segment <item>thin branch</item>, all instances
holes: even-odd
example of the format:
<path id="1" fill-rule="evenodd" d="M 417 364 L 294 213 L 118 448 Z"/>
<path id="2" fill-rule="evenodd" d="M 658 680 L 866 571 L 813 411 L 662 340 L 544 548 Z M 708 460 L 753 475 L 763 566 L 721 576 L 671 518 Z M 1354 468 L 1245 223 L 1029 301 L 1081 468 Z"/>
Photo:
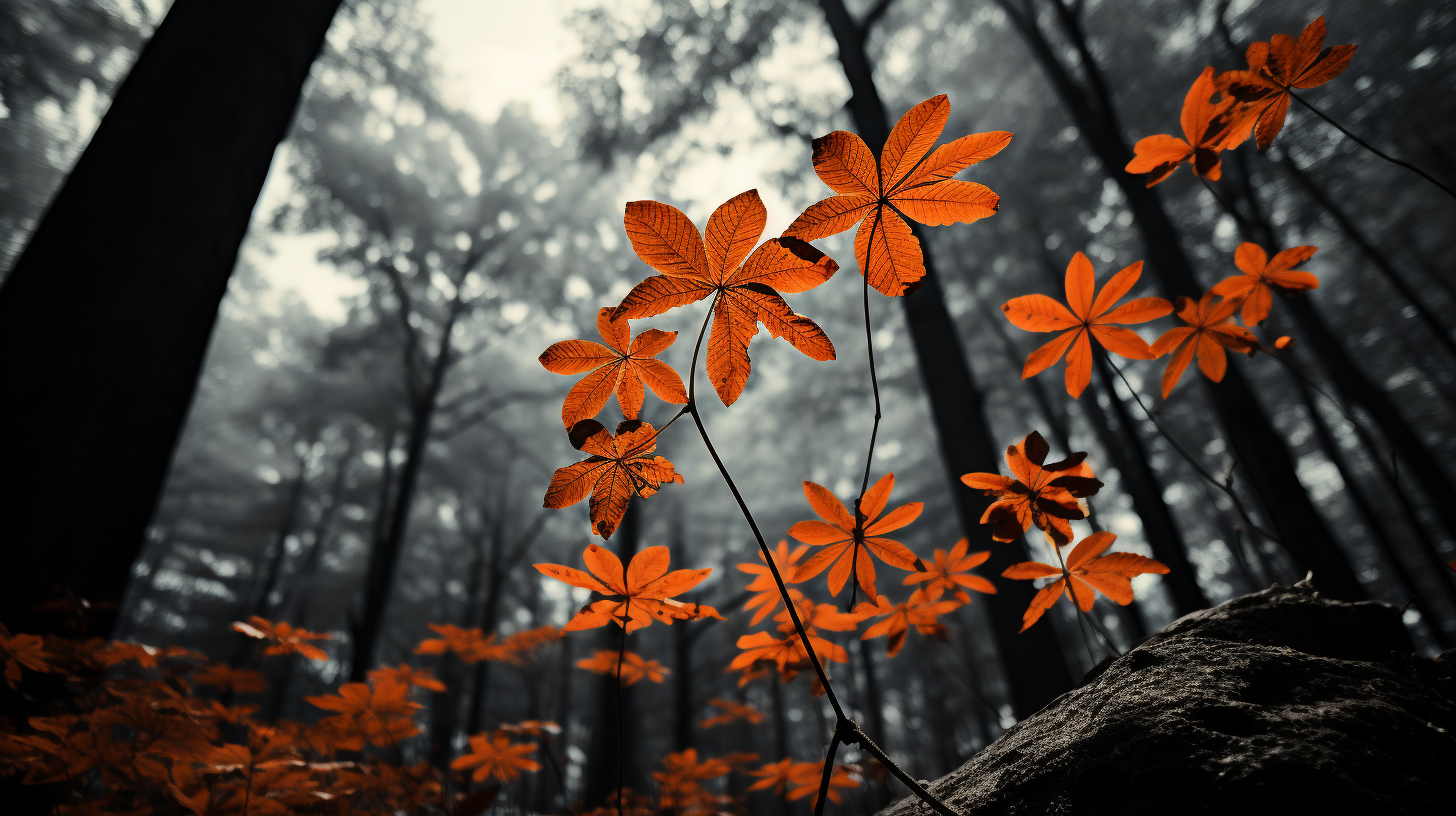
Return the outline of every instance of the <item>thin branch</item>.
<path id="1" fill-rule="evenodd" d="M 1287 550 L 1307 568 L 1308 560 L 1291 545 L 1260 526 L 1251 517 L 1240 498 L 1232 488 L 1232 472 L 1226 482 L 1218 480 L 1201 464 L 1194 459 L 1157 419 L 1155 415 L 1146 407 L 1136 389 L 1132 387 L 1119 366 L 1108 357 L 1107 362 L 1123 382 L 1145 415 L 1174 450 L 1203 478 L 1228 496 L 1236 509 L 1251 529 Z"/>
<path id="2" fill-rule="evenodd" d="M 1341 125 L 1332 118 L 1294 92 L 1292 88 L 1286 87 L 1285 89 L 1293 99 L 1318 116 L 1348 138 L 1378 157 L 1398 166 L 1403 167 L 1415 173 L 1437 187 L 1449 196 L 1456 198 L 1456 191 L 1446 185 L 1415 165 L 1388 155 L 1362 139 Z"/>

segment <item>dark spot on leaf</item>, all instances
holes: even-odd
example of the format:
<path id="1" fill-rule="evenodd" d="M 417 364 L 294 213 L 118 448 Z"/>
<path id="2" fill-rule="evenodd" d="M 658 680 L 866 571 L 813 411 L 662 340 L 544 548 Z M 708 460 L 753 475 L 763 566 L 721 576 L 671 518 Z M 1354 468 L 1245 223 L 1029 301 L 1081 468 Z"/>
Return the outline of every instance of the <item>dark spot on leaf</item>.
<path id="1" fill-rule="evenodd" d="M 1024 451 L 1027 458 L 1034 464 L 1041 466 L 1049 452 L 1049 445 L 1043 437 L 1036 431 L 1032 431 L 1026 438 L 1024 442 Z"/>
<path id="2" fill-rule="evenodd" d="M 569 432 L 569 439 L 573 447 L 580 450 L 586 441 L 597 433 L 605 430 L 604 426 L 594 419 L 586 419 L 575 423 Z"/>
<path id="3" fill-rule="evenodd" d="M 619 423 L 616 429 L 616 435 L 620 436 L 624 434 L 634 432 L 640 428 L 643 424 L 641 420 L 631 419 Z"/>
<path id="4" fill-rule="evenodd" d="M 782 237 L 776 240 L 794 255 L 809 263 L 817 263 L 824 258 L 824 254 L 807 242 L 797 237 Z"/>

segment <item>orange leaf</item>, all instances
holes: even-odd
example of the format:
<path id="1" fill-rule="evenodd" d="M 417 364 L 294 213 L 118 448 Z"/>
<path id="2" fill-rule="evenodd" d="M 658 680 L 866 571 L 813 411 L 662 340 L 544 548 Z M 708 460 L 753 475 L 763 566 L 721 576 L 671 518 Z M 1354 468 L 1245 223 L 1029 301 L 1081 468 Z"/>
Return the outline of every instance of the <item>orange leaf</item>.
<path id="1" fill-rule="evenodd" d="M 752 368 L 747 348 L 762 324 L 774 338 L 781 337 L 811 358 L 822 361 L 836 359 L 832 343 L 814 322 L 793 312 L 779 292 L 802 292 L 828 280 L 839 266 L 799 237 L 771 239 L 752 250 L 766 222 L 766 211 L 756 190 L 747 191 L 722 204 L 709 218 L 707 243 L 684 214 L 658 201 L 628 203 L 628 232 L 641 259 L 663 274 L 639 282 L 611 313 L 613 320 L 647 317 L 712 296 L 713 321 L 705 367 L 721 402 L 730 406 L 741 394 Z"/>
<path id="2" fill-rule="evenodd" d="M 1055 544 L 1064 544 L 1071 539 L 1070 520 L 1085 518 L 1078 499 L 1096 494 L 1103 483 L 1093 477 L 1093 471 L 1085 461 L 1085 452 L 1072 453 L 1067 459 L 1051 464 L 1044 463 L 1050 448 L 1038 432 L 1033 431 L 1020 444 L 1009 447 L 1005 456 L 1012 478 L 986 473 L 969 473 L 961 477 L 963 484 L 997 498 L 982 515 L 981 523 L 991 523 L 993 540 L 1011 542 L 1035 525 Z"/>
<path id="3" fill-rule="evenodd" d="M 706 617 L 723 619 L 713 607 L 676 601 L 671 597 L 693 588 L 711 573 L 711 569 L 668 571 L 669 549 L 662 546 L 649 547 L 636 554 L 624 574 L 620 560 L 606 548 L 593 544 L 584 551 L 583 557 L 593 578 L 577 570 L 554 564 L 535 564 L 537 571 L 573 585 L 592 589 L 605 597 L 584 608 L 565 626 L 563 631 L 575 631 L 614 623 L 625 628 L 628 633 L 649 625 L 654 618 L 668 624 L 678 620 L 694 620 Z"/>
<path id="4" fill-rule="evenodd" d="M 547 370 L 563 375 L 587 373 L 570 391 L 563 404 L 562 421 L 568 430 L 578 422 L 596 417 L 614 392 L 625 417 L 636 420 L 643 404 L 645 385 L 667 403 L 686 404 L 687 394 L 680 377 L 671 367 L 653 358 L 675 341 L 677 333 L 648 329 L 631 341 L 627 320 L 612 321 L 612 308 L 602 308 L 598 315 L 598 331 L 609 343 L 605 346 L 590 341 L 570 340 L 554 343 L 538 359 Z"/>
<path id="5" fill-rule="evenodd" d="M 1153 359 L 1153 351 L 1137 334 L 1118 325 L 1142 323 L 1172 312 L 1171 304 L 1160 298 L 1140 298 L 1114 308 L 1115 303 L 1131 290 L 1140 276 L 1142 262 L 1138 261 L 1120 271 L 1107 281 L 1101 293 L 1096 293 L 1094 273 L 1090 262 L 1083 253 L 1077 251 L 1069 263 L 1065 278 L 1065 288 L 1070 308 L 1045 295 L 1034 294 L 1015 298 L 1003 304 L 1002 310 L 1012 324 L 1027 331 L 1065 331 L 1062 335 L 1045 344 L 1029 355 L 1023 370 L 1023 379 L 1031 377 L 1053 365 L 1065 354 L 1067 358 L 1066 385 L 1069 394 L 1077 399 L 1090 382 L 1093 352 L 1088 336 L 1109 351 L 1131 359 Z"/>
<path id="6" fill-rule="evenodd" d="M 856 258 L 868 284 L 889 297 L 913 293 L 926 272 L 918 241 L 901 215 L 929 225 L 972 222 L 997 212 L 1000 198 L 985 186 L 951 179 L 956 173 L 1002 150 L 1009 142 L 1012 134 L 1001 132 L 974 134 L 942 146 L 926 157 L 948 121 L 950 103 L 944 94 L 925 101 L 907 111 L 889 134 L 878 162 L 860 136 L 839 130 L 813 141 L 813 165 L 821 180 L 838 194 L 806 209 L 784 233 L 807 241 L 827 237 L 859 224 L 855 239 Z"/>
<path id="7" fill-rule="evenodd" d="M 615 531 L 632 496 L 651 497 L 663 483 L 684 483 L 667 459 L 652 455 L 655 450 L 655 429 L 650 424 L 633 421 L 620 423 L 615 436 L 594 420 L 583 420 L 572 428 L 573 437 L 580 440 L 579 448 L 590 455 L 588 459 L 556 469 L 543 502 L 546 508 L 565 508 L 591 496 L 590 513 L 593 532 L 607 540 Z"/>
<path id="8" fill-rule="evenodd" d="M 925 568 L 911 551 L 898 542 L 880 536 L 913 522 L 922 510 L 923 503 L 910 503 L 881 516 L 894 482 L 894 474 L 888 474 L 866 491 L 857 514 L 853 514 L 826 488 L 811 482 L 804 482 L 805 493 L 811 506 L 824 521 L 801 521 L 789 530 L 790 536 L 807 544 L 825 547 L 805 561 L 786 580 L 799 584 L 830 568 L 828 583 L 832 595 L 838 595 L 852 573 L 869 598 L 876 597 L 874 586 L 875 570 L 870 554 L 895 567 L 908 570 Z"/>
<path id="9" fill-rule="evenodd" d="M 1034 624 L 1063 593 L 1084 612 L 1092 608 L 1096 594 L 1101 593 L 1120 605 L 1128 605 L 1134 598 L 1130 579 L 1145 573 L 1168 574 L 1168 567 L 1151 558 L 1131 553 L 1104 553 L 1116 539 L 1116 534 L 1103 531 L 1094 533 L 1081 541 L 1067 557 L 1064 568 L 1036 562 L 1026 562 L 1012 565 L 1002 572 L 1003 577 L 1020 580 L 1060 576 L 1037 593 L 1024 615 L 1022 631 Z"/>

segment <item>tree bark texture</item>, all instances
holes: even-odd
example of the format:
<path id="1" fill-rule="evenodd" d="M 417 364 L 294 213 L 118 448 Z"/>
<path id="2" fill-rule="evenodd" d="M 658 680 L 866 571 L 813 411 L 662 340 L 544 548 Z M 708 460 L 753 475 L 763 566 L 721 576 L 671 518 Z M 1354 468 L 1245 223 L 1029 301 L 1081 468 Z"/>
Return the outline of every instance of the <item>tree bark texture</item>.
<path id="1" fill-rule="evenodd" d="M 90 143 L 45 215 L 0 293 L 0 377 L 11 397 L 0 402 L 0 423 L 10 430 L 4 461 L 15 478 L 7 493 L 6 569 L 0 572 L 0 616 L 14 629 L 33 632 L 47 625 L 31 611 L 60 582 L 95 600 L 119 601 L 159 496 L 195 387 L 219 306 L 276 147 L 286 134 L 299 94 L 340 0 L 260 0 L 250 3 L 177 0 L 129 73 Z"/>

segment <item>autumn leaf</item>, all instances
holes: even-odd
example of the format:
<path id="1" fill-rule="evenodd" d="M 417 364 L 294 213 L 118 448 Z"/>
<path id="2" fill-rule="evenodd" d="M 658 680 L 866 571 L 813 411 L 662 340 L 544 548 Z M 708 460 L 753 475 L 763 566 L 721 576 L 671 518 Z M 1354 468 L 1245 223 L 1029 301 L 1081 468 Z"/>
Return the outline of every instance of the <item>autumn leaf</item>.
<path id="1" fill-rule="evenodd" d="M 1130 359 L 1153 359 L 1153 352 L 1143 339 L 1122 325 L 1146 322 L 1170 314 L 1173 306 L 1159 297 L 1138 298 L 1113 309 L 1114 304 L 1130 291 L 1140 277 L 1142 262 L 1138 261 L 1120 271 L 1105 283 L 1100 293 L 1096 292 L 1093 268 L 1086 256 L 1079 251 L 1071 259 L 1065 275 L 1065 285 L 1068 307 L 1045 295 L 1035 294 L 1018 297 L 1003 304 L 1002 310 L 1012 324 L 1024 330 L 1038 332 L 1059 331 L 1063 333 L 1028 356 L 1022 372 L 1023 379 L 1034 376 L 1057 362 L 1065 353 L 1067 361 L 1065 380 L 1068 393 L 1077 399 L 1090 382 L 1093 350 L 1089 338 L 1095 338 L 1103 348 Z"/>
<path id="2" fill-rule="evenodd" d="M 527 757 L 536 751 L 538 746 L 534 743 L 513 743 L 506 734 L 498 731 L 491 735 L 479 734 L 469 737 L 469 751 L 450 762 L 451 769 L 458 771 L 471 771 L 471 780 L 480 783 L 491 777 L 504 784 L 514 781 L 524 771 L 537 771 L 541 769 L 540 763 Z"/>
<path id="3" fill-rule="evenodd" d="M 594 420 L 583 420 L 573 427 L 571 434 L 574 446 L 590 455 L 588 459 L 557 469 L 553 475 L 544 500 L 544 507 L 555 509 L 571 506 L 590 496 L 590 515 L 593 532 L 608 540 L 619 525 L 632 496 L 651 497 L 663 483 L 683 483 L 683 478 L 675 472 L 672 463 L 660 456 L 654 456 L 656 430 L 649 424 L 630 419 L 618 425 L 615 436 Z"/>
<path id="4" fill-rule="evenodd" d="M 1266 150 L 1282 129 L 1288 110 L 1292 89 L 1309 89 L 1333 80 L 1345 71 L 1356 49 L 1355 45 L 1339 45 L 1324 49 L 1326 30 L 1325 18 L 1321 16 L 1307 25 L 1297 39 L 1284 34 L 1275 34 L 1269 42 L 1253 42 L 1245 52 L 1249 69 L 1222 73 L 1216 80 L 1217 87 L 1239 104 L 1233 115 L 1240 121 L 1233 126 L 1242 129 L 1252 126 L 1258 149 Z"/>
<path id="5" fill-rule="evenodd" d="M 822 778 L 822 767 L 817 763 L 797 763 L 791 781 L 793 786 L 786 797 L 790 802 L 810 796 L 810 807 L 817 805 Z M 859 765 L 837 765 L 831 773 L 827 797 L 829 802 L 840 804 L 842 800 L 842 791 L 858 787 L 861 778 Z"/>
<path id="6" fill-rule="evenodd" d="M 1215 293 L 1210 290 L 1197 302 L 1185 297 L 1178 299 L 1177 315 L 1188 325 L 1169 329 L 1153 345 L 1153 350 L 1158 357 L 1173 353 L 1162 377 L 1162 397 L 1167 398 L 1196 354 L 1200 369 L 1212 382 L 1221 382 L 1228 364 L 1225 349 L 1249 353 L 1259 348 L 1258 340 L 1246 329 L 1232 324 L 1233 315 L 1240 307 L 1240 301 L 1224 299 L 1215 304 L 1211 301 Z"/>
<path id="7" fill-rule="evenodd" d="M 398 667 L 385 667 L 369 670 L 367 674 L 368 678 L 377 684 L 386 683 L 400 684 L 409 687 L 418 687 L 437 692 L 446 692 L 446 686 L 436 678 L 431 671 L 414 667 L 402 662 Z"/>
<path id="8" fill-rule="evenodd" d="M 731 797 L 711 793 L 701 786 L 703 781 L 724 776 L 732 770 L 732 764 L 725 759 L 716 757 L 699 760 L 696 749 L 690 748 L 683 751 L 667 754 L 663 759 L 663 771 L 651 774 L 658 783 L 659 793 L 658 804 L 662 813 L 701 814 L 722 813 L 723 807 L 733 802 Z"/>
<path id="9" fill-rule="evenodd" d="M 810 668 L 809 656 L 786 608 L 775 616 L 781 636 L 777 637 L 768 632 L 758 632 L 740 637 L 736 644 L 741 651 L 730 663 L 727 671 L 745 671 L 745 679 L 755 676 L 755 670 L 765 664 L 772 664 L 777 670 L 783 682 L 791 682 L 799 671 Z M 820 659 L 843 663 L 848 662 L 848 653 L 843 647 L 819 635 L 820 630 L 839 632 L 856 630 L 863 617 L 853 612 L 841 612 L 830 604 L 816 604 L 810 599 L 798 594 L 795 601 L 801 624 L 815 653 Z"/>
<path id="10" fill-rule="evenodd" d="M 235 622 L 231 625 L 233 629 L 250 637 L 266 640 L 270 643 L 264 650 L 263 654 L 268 656 L 292 654 L 296 653 L 313 660 L 323 661 L 328 659 L 327 653 L 306 641 L 332 639 L 332 634 L 311 632 L 284 622 L 273 623 L 260 616 L 255 615 L 250 617 L 247 623 Z"/>
<path id="11" fill-rule="evenodd" d="M 660 273 L 634 286 L 613 313 L 613 320 L 647 318 L 712 296 L 712 327 L 707 346 L 706 370 L 723 405 L 731 405 L 744 390 L 751 368 L 748 348 L 761 323 L 774 338 L 782 338 L 815 361 L 835 360 L 834 346 L 816 323 L 794 312 L 780 294 L 804 292 L 830 279 L 839 265 L 803 240 L 788 237 L 771 239 L 753 249 L 766 224 L 767 212 L 756 190 L 749 190 L 724 203 L 709 217 L 706 242 L 688 217 L 672 206 L 654 201 L 634 201 L 626 204 L 625 227 L 637 256 Z"/>
<path id="12" fill-rule="evenodd" d="M 866 491 L 856 514 L 851 514 L 844 504 L 827 489 L 813 482 L 804 481 L 804 491 L 812 508 L 822 520 L 800 521 L 790 528 L 789 535 L 799 541 L 824 548 L 803 562 L 789 580 L 796 584 L 808 580 L 829 568 L 828 585 L 832 595 L 837 596 L 852 573 L 868 597 L 875 597 L 875 568 L 870 556 L 871 552 L 885 563 L 903 570 L 923 570 L 924 566 L 912 551 L 899 542 L 883 536 L 913 522 L 923 509 L 923 503 L 915 502 L 906 504 L 881 516 L 894 485 L 894 474 L 887 474 Z"/>
<path id="13" fill-rule="evenodd" d="M 766 562 L 757 564 L 744 562 L 736 566 L 740 571 L 757 576 L 745 588 L 746 592 L 754 594 L 744 604 L 744 611 L 756 609 L 749 625 L 754 627 L 777 608 L 782 598 L 775 580 Z M 792 577 L 808 549 L 808 545 L 799 545 L 790 553 L 787 540 L 781 540 L 771 553 L 781 576 L 788 580 Z M 761 550 L 757 556 L 763 561 Z"/>
<path id="14" fill-rule="evenodd" d="M 563 633 L 554 626 L 548 625 L 514 633 L 503 639 L 502 646 L 506 652 L 504 660 L 516 665 L 527 666 L 532 664 L 535 651 L 541 646 L 561 637 Z"/>
<path id="15" fill-rule="evenodd" d="M 1096 593 L 1100 592 L 1120 605 L 1127 605 L 1134 599 L 1131 578 L 1145 573 L 1166 574 L 1170 569 L 1155 559 L 1131 553 L 1104 553 L 1117 537 L 1112 533 L 1101 531 L 1092 534 L 1078 543 L 1067 558 L 1064 568 L 1037 562 L 1022 562 L 1009 567 L 1001 574 L 1007 578 L 1025 580 L 1057 576 L 1056 580 L 1040 589 L 1024 614 L 1022 632 L 1030 627 L 1064 594 L 1084 612 L 1092 608 Z"/>
<path id="16" fill-rule="evenodd" d="M 884 617 L 881 621 L 869 627 L 861 636 L 862 641 L 887 635 L 886 655 L 893 658 L 903 647 L 908 629 L 912 626 L 922 635 L 933 637 L 944 642 L 946 635 L 946 627 L 938 622 L 938 617 L 955 609 L 961 605 L 955 601 L 928 601 L 912 597 L 908 602 L 893 604 L 886 596 L 880 595 L 874 602 L 866 601 L 860 603 L 855 612 L 863 618 Z"/>
<path id="17" fill-rule="evenodd" d="M 210 686 L 237 693 L 260 693 L 266 690 L 266 679 L 262 672 L 253 669 L 235 668 L 220 663 L 206 666 L 194 671 L 191 676 L 191 680 L 198 685 Z"/>
<path id="18" fill-rule="evenodd" d="M 1077 452 L 1056 463 L 1044 464 L 1050 445 L 1034 430 L 1019 444 L 1008 447 L 1005 458 L 1013 477 L 989 473 L 968 473 L 961 477 L 963 484 L 998 498 L 985 511 L 980 522 L 992 524 L 993 539 L 1010 543 L 1034 526 L 1042 530 L 1056 545 L 1070 542 L 1072 535 L 1070 521 L 1082 519 L 1086 514 L 1077 500 L 1096 494 L 1103 483 L 1094 478 L 1092 468 L 1085 463 L 1086 452 Z"/>
<path id="19" fill-rule="evenodd" d="M 804 766 L 813 766 L 806 771 L 811 772 L 818 767 L 818 763 L 810 762 L 795 762 L 790 756 L 777 762 L 769 763 L 750 771 L 749 775 L 759 779 L 748 787 L 748 791 L 763 790 L 769 791 L 781 797 L 785 796 L 790 785 L 798 785 L 798 778 L 805 775 Z"/>
<path id="20" fill-rule="evenodd" d="M 666 546 L 647 547 L 635 555 L 624 573 L 620 558 L 603 547 L 591 544 L 582 555 L 590 573 L 556 564 L 534 564 L 535 568 L 542 573 L 573 586 L 591 590 L 605 596 L 577 613 L 562 631 L 576 631 L 616 623 L 629 633 L 651 624 L 654 618 L 667 624 L 680 620 L 694 620 L 706 617 L 722 619 L 716 610 L 708 606 L 680 602 L 671 597 L 693 588 L 711 573 L 711 568 L 668 571 L 670 552 Z"/>
<path id="21" fill-rule="evenodd" d="M 420 655 L 437 655 L 452 653 L 465 664 L 472 664 L 485 660 L 501 661 L 509 659 L 511 650 L 505 644 L 497 642 L 497 636 L 494 632 L 488 637 L 484 636 L 479 628 L 466 629 L 450 624 L 440 624 L 430 623 L 426 625 L 442 637 L 422 640 L 416 647 L 414 653 Z"/>
<path id="22" fill-rule="evenodd" d="M 635 652 L 625 651 L 622 658 L 620 679 L 623 686 L 629 686 L 645 679 L 654 683 L 661 683 L 670 671 L 656 660 L 646 660 Z M 617 676 L 618 666 L 618 650 L 597 650 L 591 658 L 585 658 L 576 662 L 576 667 L 604 675 Z"/>
<path id="23" fill-rule="evenodd" d="M 968 589 L 987 594 L 996 594 L 996 587 L 987 579 L 971 573 L 970 570 L 986 561 L 990 555 L 989 550 L 968 554 L 968 538 L 962 537 L 949 552 L 938 548 L 934 550 L 934 560 L 932 564 L 926 564 L 924 572 L 913 572 L 901 582 L 906 585 L 923 584 L 915 592 L 927 601 L 935 601 L 948 592 L 962 604 L 971 603 L 971 596 L 965 591 Z"/>
<path id="24" fill-rule="evenodd" d="M 892 130 L 877 160 L 861 137 L 846 131 L 836 131 L 813 141 L 813 162 L 817 175 L 837 194 L 808 207 L 784 233 L 809 242 L 842 232 L 858 224 L 854 242 L 856 259 L 870 286 L 890 298 L 912 293 L 926 273 L 921 248 L 906 218 L 928 225 L 970 223 L 995 213 L 999 208 L 999 196 L 984 185 L 952 179 L 958 172 L 1001 151 L 1013 136 L 1005 132 L 987 132 L 963 137 L 929 152 L 948 122 L 950 107 L 947 96 L 939 94 L 907 111 Z"/>
<path id="25" fill-rule="evenodd" d="M 1181 118 L 1184 138 L 1161 134 L 1146 137 L 1138 141 L 1134 147 L 1135 156 L 1125 167 L 1126 172 L 1137 174 L 1150 174 L 1146 186 L 1151 187 L 1165 179 L 1184 163 L 1189 163 L 1198 177 L 1217 182 L 1221 176 L 1220 151 L 1235 147 L 1247 137 L 1247 128 L 1235 128 L 1231 113 L 1235 101 L 1229 97 L 1215 103 L 1211 98 L 1218 92 L 1212 67 L 1206 67 L 1185 95 Z"/>
<path id="26" fill-rule="evenodd" d="M 3 656 L 3 673 L 8 686 L 13 690 L 17 688 L 22 676 L 22 666 L 36 672 L 50 672 L 55 670 L 50 664 L 51 657 L 45 650 L 42 636 L 30 634 L 18 634 L 12 635 L 4 625 L 0 623 L 0 656 Z"/>
<path id="27" fill-rule="evenodd" d="M 738 703 L 733 701 L 715 697 L 708 700 L 709 706 L 721 709 L 721 713 L 706 718 L 699 722 L 699 727 L 706 729 L 741 721 L 751 724 L 757 724 L 763 721 L 765 715 L 755 707 Z"/>
<path id="28" fill-rule="evenodd" d="M 581 420 L 595 418 L 614 392 L 626 419 L 637 419 L 645 398 L 644 385 L 668 403 L 685 404 L 688 397 L 680 377 L 669 365 L 653 358 L 675 342 L 678 333 L 648 329 L 631 338 L 628 320 L 612 321 L 613 308 L 603 308 L 597 315 L 598 330 L 607 345 L 579 339 L 556 342 L 540 355 L 539 361 L 547 370 L 564 375 L 587 374 L 571 388 L 563 404 L 562 420 L 568 430 Z"/>
<path id="29" fill-rule="evenodd" d="M 1262 247 L 1252 242 L 1244 242 L 1235 250 L 1234 263 L 1243 273 L 1225 279 L 1214 286 L 1211 292 L 1225 299 L 1242 304 L 1242 318 L 1246 327 L 1252 327 L 1266 319 L 1272 306 L 1271 287 L 1287 292 L 1307 291 L 1319 287 L 1318 278 L 1311 273 L 1292 269 L 1311 258 L 1319 249 L 1315 246 L 1299 246 L 1280 251 L 1270 260 Z"/>
<path id="30" fill-rule="evenodd" d="M 388 678 L 376 678 L 370 683 L 344 683 L 334 695 L 308 696 L 304 698 L 310 704 L 334 713 L 327 718 L 340 736 L 347 738 L 354 730 L 369 743 L 378 746 L 388 746 L 421 732 L 413 718 L 422 705 L 409 699 L 409 686 Z"/>

